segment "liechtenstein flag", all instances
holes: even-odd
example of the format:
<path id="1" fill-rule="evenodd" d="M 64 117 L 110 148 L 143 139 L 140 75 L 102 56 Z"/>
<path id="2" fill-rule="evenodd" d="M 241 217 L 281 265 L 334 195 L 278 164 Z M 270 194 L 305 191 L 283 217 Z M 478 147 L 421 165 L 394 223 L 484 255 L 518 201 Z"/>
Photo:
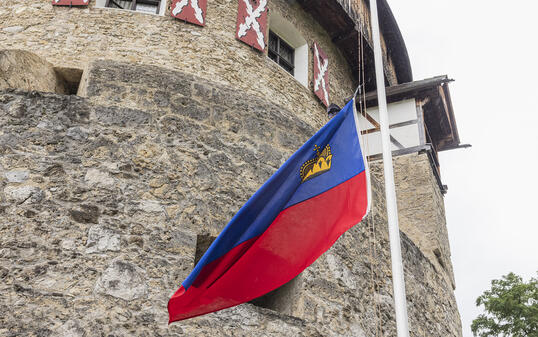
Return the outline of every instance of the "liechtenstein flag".
<path id="1" fill-rule="evenodd" d="M 360 134 L 354 100 L 351 100 L 346 106 L 282 165 L 277 171 L 246 203 L 231 220 L 212 244 L 191 273 L 168 302 L 169 322 L 186 319 L 234 306 L 259 297 L 287 283 L 309 266 L 322 254 L 329 249 L 344 232 L 362 220 L 368 212 L 370 203 L 369 175 L 366 160 L 361 148 Z"/>

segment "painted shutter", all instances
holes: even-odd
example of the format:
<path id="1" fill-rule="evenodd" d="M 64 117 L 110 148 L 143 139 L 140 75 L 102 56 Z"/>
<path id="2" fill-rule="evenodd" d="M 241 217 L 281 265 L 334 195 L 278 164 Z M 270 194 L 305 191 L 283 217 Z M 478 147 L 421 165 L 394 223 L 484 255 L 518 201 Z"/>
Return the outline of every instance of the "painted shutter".
<path id="1" fill-rule="evenodd" d="M 89 4 L 89 0 L 52 0 L 52 5 L 65 6 L 85 6 Z"/>
<path id="2" fill-rule="evenodd" d="M 329 105 L 329 85 L 328 58 L 324 51 L 320 47 L 315 41 L 313 45 L 314 67 L 314 86 L 313 90 L 316 95 L 326 107 Z"/>
<path id="3" fill-rule="evenodd" d="M 171 16 L 184 21 L 201 26 L 205 26 L 205 20 L 207 8 L 207 0 L 173 0 L 171 7 Z"/>
<path id="4" fill-rule="evenodd" d="M 238 10 L 236 32 L 237 39 L 261 51 L 264 51 L 266 47 L 267 35 L 267 24 L 268 0 L 238 0 Z"/>

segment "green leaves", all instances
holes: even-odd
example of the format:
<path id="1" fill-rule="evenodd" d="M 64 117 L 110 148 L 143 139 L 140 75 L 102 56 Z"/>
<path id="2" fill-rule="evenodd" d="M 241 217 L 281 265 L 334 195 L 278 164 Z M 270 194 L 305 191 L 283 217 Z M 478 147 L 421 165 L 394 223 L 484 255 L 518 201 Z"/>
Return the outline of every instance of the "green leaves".
<path id="1" fill-rule="evenodd" d="M 478 316 L 472 323 L 471 328 L 474 336 L 483 337 L 501 336 L 506 337 L 538 337 L 538 278 L 531 278 L 528 283 L 523 282 L 521 277 L 512 273 L 510 273 L 497 280 L 493 280 L 491 288 L 478 297 L 476 301 L 477 306 L 483 305 L 486 313 Z"/>

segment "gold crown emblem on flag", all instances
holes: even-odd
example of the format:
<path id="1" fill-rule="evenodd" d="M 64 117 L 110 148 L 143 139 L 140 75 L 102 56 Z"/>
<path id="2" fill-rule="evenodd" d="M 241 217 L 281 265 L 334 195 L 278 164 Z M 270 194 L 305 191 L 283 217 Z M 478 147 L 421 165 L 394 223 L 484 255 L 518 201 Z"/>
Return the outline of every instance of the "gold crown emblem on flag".
<path id="1" fill-rule="evenodd" d="M 330 145 L 328 145 L 320 152 L 321 148 L 317 145 L 314 146 L 314 151 L 316 151 L 316 155 L 314 158 L 307 161 L 301 166 L 300 173 L 302 183 L 317 176 L 330 170 L 332 162 L 332 155 Z"/>

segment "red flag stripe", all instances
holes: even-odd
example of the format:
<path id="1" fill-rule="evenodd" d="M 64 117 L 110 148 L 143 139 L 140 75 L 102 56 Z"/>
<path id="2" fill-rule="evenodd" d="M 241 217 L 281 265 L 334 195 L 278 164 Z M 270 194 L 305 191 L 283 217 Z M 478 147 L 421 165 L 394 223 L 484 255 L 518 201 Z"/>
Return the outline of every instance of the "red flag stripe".
<path id="1" fill-rule="evenodd" d="M 203 268 L 208 269 L 203 280 L 196 286 L 192 285 L 186 293 L 181 288 L 171 298 L 168 305 L 170 322 L 190 318 L 219 310 L 252 300 L 287 283 L 311 264 L 322 254 L 346 231 L 355 224 L 361 221 L 367 211 L 367 187 L 366 172 L 363 172 L 324 193 L 288 208 L 281 212 L 266 231 L 261 235 L 241 244 L 219 259 L 212 262 Z M 304 219 L 313 219 L 305 224 Z"/>

